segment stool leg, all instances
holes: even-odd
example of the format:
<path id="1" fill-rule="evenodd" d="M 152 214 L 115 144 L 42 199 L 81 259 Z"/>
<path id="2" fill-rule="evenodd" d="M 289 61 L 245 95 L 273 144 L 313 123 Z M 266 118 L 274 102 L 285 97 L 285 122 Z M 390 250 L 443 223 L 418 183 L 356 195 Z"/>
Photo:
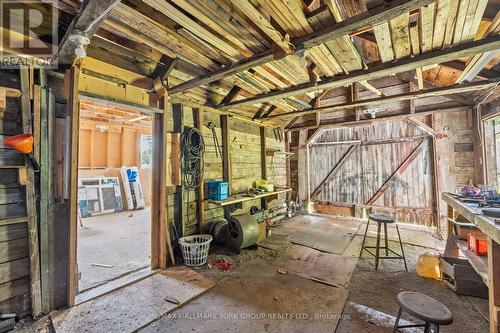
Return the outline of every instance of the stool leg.
<path id="1" fill-rule="evenodd" d="M 402 313 L 402 309 L 400 306 L 398 313 L 398 314 L 396 318 L 395 324 L 393 328 L 393 333 L 397 332 L 398 331 L 398 327 L 399 323 Z"/>
<path id="2" fill-rule="evenodd" d="M 435 332 L 433 333 L 439 333 L 440 329 L 439 325 L 435 324 Z"/>
<path id="3" fill-rule="evenodd" d="M 403 245 L 401 239 L 399 228 L 397 224 L 396 223 L 396 228 L 398 235 L 398 237 L 400 245 L 403 258 L 405 267 L 405 270 L 408 271 L 406 260 L 405 254 L 404 252 Z"/>
<path id="4" fill-rule="evenodd" d="M 366 229 L 365 231 L 363 240 L 361 250 L 359 256 L 359 258 L 361 258 L 364 248 L 365 243 L 368 230 L 370 221 L 368 218 Z"/>
<path id="5" fill-rule="evenodd" d="M 431 327 L 430 323 L 427 323 L 426 321 L 424 329 L 424 333 L 430 333 L 430 325 Z"/>
<path id="6" fill-rule="evenodd" d="M 386 247 L 385 252 L 386 256 L 389 256 L 388 245 L 388 236 L 387 227 L 387 223 L 384 223 L 384 227 L 385 241 L 385 249 Z"/>
<path id="7" fill-rule="evenodd" d="M 377 231 L 376 252 L 375 261 L 375 269 L 377 272 L 378 268 L 379 259 L 380 245 L 380 240 L 381 228 L 381 224 L 382 223 L 378 222 Z"/>

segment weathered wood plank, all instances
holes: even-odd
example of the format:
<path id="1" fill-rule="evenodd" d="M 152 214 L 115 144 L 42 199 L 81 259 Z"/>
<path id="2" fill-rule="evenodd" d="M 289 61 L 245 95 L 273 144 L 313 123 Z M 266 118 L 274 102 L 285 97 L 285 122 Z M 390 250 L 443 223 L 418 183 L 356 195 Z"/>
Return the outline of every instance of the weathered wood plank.
<path id="1" fill-rule="evenodd" d="M 402 59 L 395 63 L 387 63 L 364 70 L 360 71 L 356 71 L 350 74 L 326 79 L 316 84 L 307 83 L 301 84 L 285 89 L 259 95 L 249 98 L 222 105 L 218 108 L 224 109 L 252 105 L 272 100 L 306 93 L 323 89 L 344 86 L 351 83 L 364 80 L 370 80 L 401 72 L 413 70 L 420 67 L 424 67 L 435 64 L 490 51 L 500 48 L 500 36 L 496 35 L 478 41 L 461 44 L 445 50 L 433 51 L 412 58 Z"/>
<path id="2" fill-rule="evenodd" d="M 100 25 L 106 18 L 110 14 L 112 10 L 121 0 L 86 0 L 80 12 L 74 19 L 62 40 L 59 46 L 59 51 L 57 57 L 57 61 L 62 64 L 72 64 L 76 57 L 74 53 L 76 46 L 74 43 L 69 40 L 69 36 L 77 30 L 84 32 L 91 38 Z"/>
<path id="3" fill-rule="evenodd" d="M 338 161 L 325 178 L 313 191 L 311 195 L 311 198 L 315 198 L 326 185 L 330 182 L 340 169 L 357 149 L 359 148 L 359 147 L 358 143 L 354 145 L 350 146 L 346 153 L 342 156 L 342 158 Z"/>
<path id="4" fill-rule="evenodd" d="M 266 117 L 262 116 L 260 119 L 267 119 L 289 117 L 319 112 L 328 112 L 346 109 L 351 109 L 355 107 L 384 104 L 396 101 L 409 100 L 428 97 L 462 93 L 463 92 L 485 89 L 496 85 L 500 81 L 489 80 L 484 81 L 479 81 L 467 83 L 459 85 L 454 85 L 449 87 L 435 88 L 424 90 L 377 98 L 345 103 L 337 105 L 326 106 L 304 110 L 296 111 L 288 113 L 272 115 Z"/>
<path id="5" fill-rule="evenodd" d="M 409 1 L 403 0 L 398 0 L 386 3 L 361 14 L 345 20 L 341 22 L 306 35 L 306 36 L 292 40 L 292 44 L 298 49 L 304 48 L 308 49 L 334 39 L 350 34 L 367 27 L 376 25 L 397 17 L 404 13 L 417 9 L 434 1 L 435 0 L 426 0 L 422 1 L 414 0 Z M 170 93 L 173 95 L 192 88 L 222 79 L 229 76 L 275 60 L 272 49 L 267 49 L 251 57 L 201 76 L 187 81 L 170 89 Z"/>

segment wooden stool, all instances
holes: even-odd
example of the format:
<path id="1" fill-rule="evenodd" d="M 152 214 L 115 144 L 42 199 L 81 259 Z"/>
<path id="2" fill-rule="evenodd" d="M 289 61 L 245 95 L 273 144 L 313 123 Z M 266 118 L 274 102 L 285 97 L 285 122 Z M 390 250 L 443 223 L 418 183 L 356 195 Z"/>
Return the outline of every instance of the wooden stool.
<path id="1" fill-rule="evenodd" d="M 408 271 L 406 260 L 398 226 L 396 222 L 396 218 L 388 216 L 377 214 L 370 214 L 369 217 L 366 228 L 359 258 L 361 258 L 364 249 L 371 255 L 375 257 L 375 269 L 377 272 L 380 259 L 390 259 L 403 260 L 405 267 L 406 271 Z M 401 254 L 399 254 L 389 248 L 388 243 L 387 223 L 395 223 L 401 250 Z M 365 246 L 365 243 L 370 222 L 371 221 L 377 222 L 378 226 L 377 231 L 377 239 L 376 246 Z M 384 227 L 385 246 L 381 247 L 380 244 L 381 229 L 382 223 Z M 385 249 L 385 256 L 380 256 L 380 249 Z M 369 250 L 374 249 L 376 250 L 375 254 Z M 394 256 L 388 256 L 390 251 Z"/>
<path id="2" fill-rule="evenodd" d="M 430 297 L 420 293 L 414 292 L 400 292 L 397 296 L 397 301 L 400 307 L 393 330 L 393 332 L 397 332 L 399 328 L 424 327 L 424 333 L 430 333 L 430 330 L 432 323 L 435 327 L 435 333 L 439 333 L 439 325 L 450 325 L 453 321 L 453 317 L 451 311 L 444 305 L 438 301 Z M 406 325 L 398 326 L 401 315 L 403 311 L 424 322 L 424 324 Z"/>

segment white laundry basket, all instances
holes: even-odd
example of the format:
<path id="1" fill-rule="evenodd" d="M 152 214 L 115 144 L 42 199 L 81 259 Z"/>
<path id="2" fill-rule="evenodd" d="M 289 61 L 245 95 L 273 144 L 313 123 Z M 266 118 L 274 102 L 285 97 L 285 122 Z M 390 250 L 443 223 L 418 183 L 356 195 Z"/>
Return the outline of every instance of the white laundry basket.
<path id="1" fill-rule="evenodd" d="M 201 234 L 199 235 L 195 235 L 183 237 L 179 239 L 179 243 L 181 247 L 183 257 L 185 265 L 190 266 L 200 266 L 206 263 L 208 256 L 210 244 L 213 239 L 211 235 L 205 234 Z"/>

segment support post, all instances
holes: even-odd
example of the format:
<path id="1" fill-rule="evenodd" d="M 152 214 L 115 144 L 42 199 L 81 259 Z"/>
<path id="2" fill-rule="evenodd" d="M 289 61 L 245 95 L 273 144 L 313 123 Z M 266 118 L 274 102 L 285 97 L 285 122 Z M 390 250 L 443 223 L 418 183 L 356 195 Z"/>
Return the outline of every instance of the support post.
<path id="1" fill-rule="evenodd" d="M 291 165 L 290 156 L 287 156 L 286 161 L 286 182 L 287 188 L 291 188 L 292 186 L 291 171 Z M 291 132 L 286 132 L 285 135 L 285 151 L 290 154 L 291 136 Z M 287 191 L 287 199 L 289 200 L 293 199 L 291 197 L 291 193 Z"/>
<path id="2" fill-rule="evenodd" d="M 30 285 L 32 309 L 32 315 L 34 319 L 38 317 L 42 314 L 41 297 L 40 270 L 39 244 L 38 231 L 38 224 L 36 195 L 35 188 L 35 178 L 33 169 L 28 167 L 26 171 L 27 175 L 26 184 L 26 205 L 28 220 L 28 234 L 29 244 L 30 266 Z M 23 133 L 32 133 L 31 111 L 30 90 L 31 85 L 29 75 L 29 69 L 25 68 L 20 68 L 20 74 L 21 90 L 22 94 L 21 101 L 22 115 Z"/>
<path id="3" fill-rule="evenodd" d="M 229 183 L 228 190 L 229 197 L 232 193 L 231 187 L 232 183 L 230 156 L 230 148 L 228 116 L 226 115 L 221 115 L 220 118 L 221 129 L 222 157 L 223 180 Z M 225 218 L 229 221 L 231 214 L 229 206 L 224 206 L 224 214 Z"/>
<path id="4" fill-rule="evenodd" d="M 261 154 L 261 177 L 263 180 L 267 180 L 267 171 L 266 150 L 266 132 L 265 127 L 261 126 L 260 128 L 260 132 Z M 261 198 L 261 208 L 263 209 L 267 209 L 267 199 L 265 198 Z"/>
<path id="5" fill-rule="evenodd" d="M 75 302 L 75 298 L 78 287 L 77 249 L 78 190 L 78 150 L 79 128 L 79 110 L 78 87 L 80 72 L 80 68 L 78 64 L 71 68 L 69 75 L 69 102 L 68 100 L 69 115 L 71 118 L 71 151 L 70 162 L 71 166 L 70 179 L 70 210 L 69 214 L 70 218 L 69 233 L 69 265 L 68 288 L 68 306 L 73 306 Z"/>
<path id="6" fill-rule="evenodd" d="M 174 220 L 175 228 L 177 231 L 179 237 L 183 237 L 184 233 L 184 224 L 186 208 L 186 204 L 184 199 L 183 178 L 181 174 L 181 185 L 176 186 L 176 190 L 174 198 L 175 207 Z M 174 133 L 178 133 L 182 136 L 184 130 L 183 117 L 183 108 L 182 104 L 175 103 L 177 104 L 172 104 L 173 120 L 173 127 Z"/>
<path id="7" fill-rule="evenodd" d="M 488 276 L 489 298 L 489 326 L 490 324 L 489 333 L 496 333 L 500 331 L 500 244 L 496 243 L 492 238 L 488 237 Z"/>
<path id="8" fill-rule="evenodd" d="M 200 181 L 200 186 L 198 187 L 196 195 L 197 213 L 199 229 L 200 233 L 206 233 L 205 226 L 205 194 L 204 192 L 205 188 L 204 179 L 202 174 Z M 193 108 L 193 113 L 194 127 L 198 129 L 203 134 L 204 120 L 203 112 L 198 108 Z"/>

